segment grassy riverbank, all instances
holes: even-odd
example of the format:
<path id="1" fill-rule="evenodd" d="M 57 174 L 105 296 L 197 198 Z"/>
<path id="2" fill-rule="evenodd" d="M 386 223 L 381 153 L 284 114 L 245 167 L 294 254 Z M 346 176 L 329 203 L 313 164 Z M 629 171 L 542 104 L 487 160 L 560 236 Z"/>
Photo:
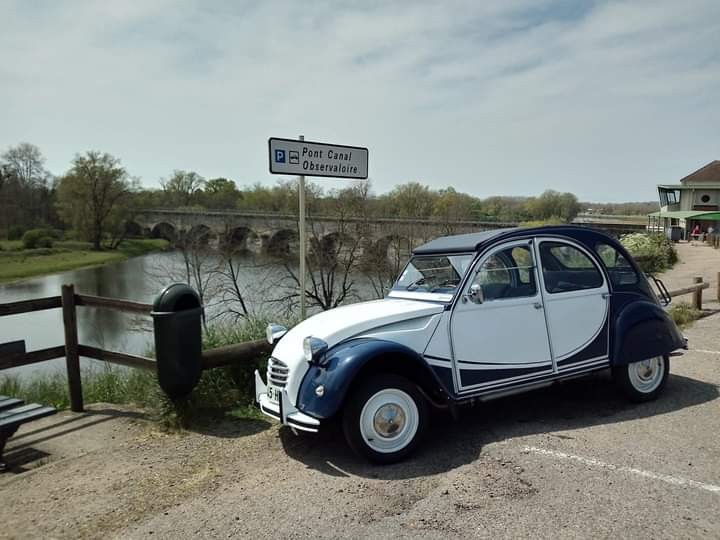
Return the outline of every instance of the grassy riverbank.
<path id="1" fill-rule="evenodd" d="M 236 418 L 260 418 L 259 412 L 252 406 L 254 399 L 254 370 L 259 369 L 262 373 L 266 368 L 266 359 L 262 357 L 234 366 L 214 369 L 203 372 L 200 382 L 187 398 L 173 401 L 166 397 L 158 385 L 155 373 L 143 370 L 123 368 L 108 364 L 82 370 L 83 396 L 85 403 L 111 403 L 138 406 L 166 427 L 185 427 L 202 424 L 219 417 L 230 416 Z M 66 372 L 60 368 L 51 372 L 22 377 L 0 373 L 0 395 L 19 397 L 28 402 L 36 402 L 64 409 L 69 407 L 69 399 Z M 266 321 L 258 318 L 244 321 L 231 325 L 214 325 L 205 333 L 203 347 L 206 349 L 264 338 Z"/>
<path id="2" fill-rule="evenodd" d="M 117 250 L 92 251 L 89 243 L 74 241 L 57 241 L 52 248 L 23 249 L 21 241 L 0 241 L 0 283 L 37 276 L 51 274 L 81 268 L 100 265 L 120 261 L 154 251 L 162 250 L 167 248 L 168 242 L 162 239 L 130 239 L 122 242 Z"/>

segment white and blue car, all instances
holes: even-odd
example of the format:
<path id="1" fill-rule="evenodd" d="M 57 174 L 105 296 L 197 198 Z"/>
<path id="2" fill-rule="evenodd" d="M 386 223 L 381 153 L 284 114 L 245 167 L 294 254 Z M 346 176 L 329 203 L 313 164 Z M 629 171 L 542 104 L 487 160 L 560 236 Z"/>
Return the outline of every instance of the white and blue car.
<path id="1" fill-rule="evenodd" d="M 428 419 L 428 406 L 451 408 L 474 400 L 486 400 L 543 387 L 560 380 L 610 368 L 617 386 L 633 401 L 653 400 L 664 388 L 669 372 L 669 355 L 687 346 L 684 337 L 667 314 L 649 283 L 625 249 L 613 238 L 586 228 L 567 226 L 507 229 L 444 237 L 417 247 L 386 299 L 348 305 L 315 315 L 289 330 L 270 324 L 267 338 L 275 346 L 268 364 L 266 383 L 256 371 L 256 399 L 262 412 L 297 430 L 315 432 L 329 420 L 340 416 L 347 441 L 356 452 L 377 463 L 392 463 L 407 456 L 419 442 Z"/>

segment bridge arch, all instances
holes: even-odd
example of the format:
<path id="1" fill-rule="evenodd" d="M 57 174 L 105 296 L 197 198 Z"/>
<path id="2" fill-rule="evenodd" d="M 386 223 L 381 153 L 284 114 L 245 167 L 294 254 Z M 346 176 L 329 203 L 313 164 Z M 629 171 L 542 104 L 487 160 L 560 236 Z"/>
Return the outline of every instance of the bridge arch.
<path id="1" fill-rule="evenodd" d="M 243 251 L 246 250 L 256 251 L 256 247 L 259 241 L 259 237 L 257 233 L 248 227 L 242 226 L 228 229 L 223 238 L 223 241 L 226 246 L 235 249 Z"/>
<path id="2" fill-rule="evenodd" d="M 124 225 L 126 235 L 130 237 L 140 237 L 144 236 L 144 230 L 142 226 L 136 222 L 131 220 L 127 220 Z"/>
<path id="3" fill-rule="evenodd" d="M 216 236 L 212 229 L 206 225 L 202 224 L 199 224 L 194 226 L 188 231 L 187 236 L 188 240 L 192 242 L 197 244 L 204 245 L 208 244 Z"/>
<path id="4" fill-rule="evenodd" d="M 166 222 L 160 222 L 154 226 L 151 230 L 151 238 L 163 238 L 171 242 L 175 242 L 177 239 L 177 231 L 175 227 L 171 224 Z"/>
<path id="5" fill-rule="evenodd" d="M 270 236 L 267 245 L 266 250 L 268 254 L 281 256 L 290 254 L 293 252 L 297 253 L 298 249 L 298 231 L 291 229 L 280 229 Z"/>
<path id="6" fill-rule="evenodd" d="M 409 257 L 412 251 L 413 245 L 412 241 L 407 237 L 400 235 L 390 235 L 379 238 L 375 243 L 373 247 L 373 256 L 382 262 L 382 260 L 395 266 L 402 266 Z"/>
<path id="7" fill-rule="evenodd" d="M 357 253 L 360 248 L 357 244 L 357 240 L 351 235 L 338 231 L 326 234 L 318 238 L 311 238 L 311 253 L 315 256 L 323 259 L 336 257 L 338 255 L 351 255 L 353 250 Z"/>

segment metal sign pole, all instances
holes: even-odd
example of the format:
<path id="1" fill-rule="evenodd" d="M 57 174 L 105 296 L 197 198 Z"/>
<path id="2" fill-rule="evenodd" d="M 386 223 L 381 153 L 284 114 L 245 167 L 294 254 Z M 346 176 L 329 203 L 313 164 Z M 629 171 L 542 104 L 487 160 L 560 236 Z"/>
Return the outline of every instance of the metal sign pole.
<path id="1" fill-rule="evenodd" d="M 305 296 L 306 278 L 306 228 L 305 205 L 305 176 L 300 174 L 299 179 L 299 236 L 300 252 L 299 271 L 300 275 L 299 279 L 300 285 L 300 321 L 306 319 L 306 300 Z M 300 135 L 299 140 L 304 142 L 304 135 Z"/>

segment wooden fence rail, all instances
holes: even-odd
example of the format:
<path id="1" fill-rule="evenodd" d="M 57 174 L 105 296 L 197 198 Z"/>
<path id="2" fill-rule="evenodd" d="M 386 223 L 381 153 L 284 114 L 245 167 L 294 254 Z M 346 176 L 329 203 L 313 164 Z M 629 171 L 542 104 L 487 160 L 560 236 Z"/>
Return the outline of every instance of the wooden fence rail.
<path id="1" fill-rule="evenodd" d="M 671 298 L 673 298 L 689 294 L 693 295 L 692 303 L 693 309 L 702 310 L 702 291 L 710 287 L 710 282 L 704 282 L 702 277 L 698 276 L 693 278 L 694 285 L 687 287 L 667 292 Z M 720 273 L 718 273 L 718 282 L 717 297 L 720 302 Z"/>

